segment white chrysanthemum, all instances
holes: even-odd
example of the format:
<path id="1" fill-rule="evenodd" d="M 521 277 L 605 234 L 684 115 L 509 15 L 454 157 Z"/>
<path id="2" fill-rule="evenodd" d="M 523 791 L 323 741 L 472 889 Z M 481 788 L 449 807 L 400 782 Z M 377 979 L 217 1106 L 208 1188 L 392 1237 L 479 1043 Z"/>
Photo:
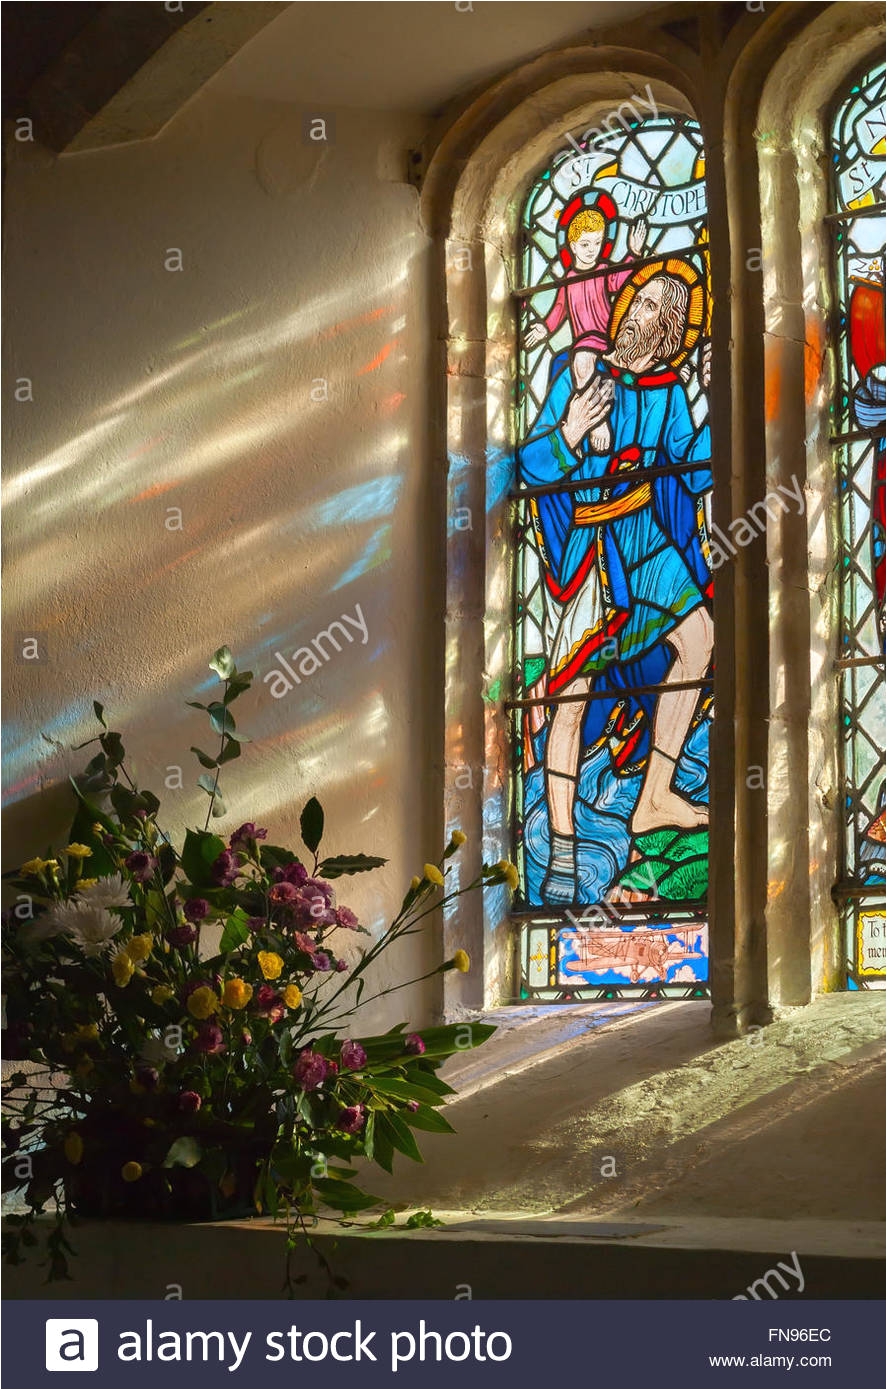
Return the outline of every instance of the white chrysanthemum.
<path id="1" fill-rule="evenodd" d="M 122 919 L 105 908 L 77 899 L 53 907 L 48 917 L 55 928 L 62 934 L 72 937 L 88 956 L 98 956 L 124 925 Z"/>
<path id="2" fill-rule="evenodd" d="M 126 882 L 119 873 L 98 880 L 93 886 L 82 890 L 78 895 L 80 900 L 94 907 L 107 909 L 120 908 L 129 908 L 133 906 Z"/>

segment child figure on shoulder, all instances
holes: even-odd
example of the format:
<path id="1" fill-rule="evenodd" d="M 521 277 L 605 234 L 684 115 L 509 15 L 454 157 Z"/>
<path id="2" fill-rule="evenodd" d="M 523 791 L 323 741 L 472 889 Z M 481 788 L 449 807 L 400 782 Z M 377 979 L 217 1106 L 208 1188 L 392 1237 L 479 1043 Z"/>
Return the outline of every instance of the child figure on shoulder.
<path id="1" fill-rule="evenodd" d="M 559 289 L 553 307 L 545 318 L 530 328 L 525 339 L 525 347 L 531 350 L 559 328 L 568 315 L 573 335 L 572 372 L 575 391 L 581 391 L 590 380 L 598 359 L 609 346 L 608 329 L 613 301 L 636 267 L 631 266 L 581 279 L 568 279 Z M 600 260 L 608 223 L 600 210 L 592 208 L 578 212 L 568 224 L 567 238 L 575 272 L 585 273 L 609 262 Z M 627 261 L 633 261 L 642 254 L 648 230 L 646 221 L 639 217 L 629 229 Z M 590 435 L 591 449 L 598 454 L 608 453 L 613 436 L 609 424 L 604 420 Z"/>

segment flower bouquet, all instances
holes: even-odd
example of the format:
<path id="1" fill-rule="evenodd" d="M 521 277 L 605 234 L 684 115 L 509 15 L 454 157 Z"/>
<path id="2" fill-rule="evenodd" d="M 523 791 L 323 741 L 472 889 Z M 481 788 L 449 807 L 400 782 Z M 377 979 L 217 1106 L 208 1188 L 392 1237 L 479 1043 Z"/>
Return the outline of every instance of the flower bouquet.
<path id="1" fill-rule="evenodd" d="M 225 840 L 208 828 L 224 812 L 219 771 L 242 751 L 232 705 L 252 684 L 223 646 L 210 664 L 223 686 L 220 698 L 202 706 L 219 741 L 215 756 L 192 748 L 204 770 L 197 781 L 210 798 L 204 829 L 187 831 L 179 849 L 158 825 L 159 799 L 130 776 L 120 734 L 109 728 L 97 702 L 98 751 L 73 784 L 78 805 L 69 843 L 5 876 L 18 897 L 4 916 L 6 1056 L 22 1064 L 7 1080 L 2 1168 L 4 1189 L 22 1192 L 27 1210 L 9 1218 L 5 1253 L 15 1263 L 37 1239 L 32 1223 L 48 1204 L 56 1213 L 48 1235 L 49 1279 L 67 1276 L 65 1221 L 83 1215 L 206 1220 L 260 1213 L 284 1217 L 290 1246 L 322 1210 L 351 1216 L 378 1201 L 355 1183 L 354 1158 L 369 1158 L 390 1173 L 395 1152 L 421 1162 L 414 1131 L 451 1132 L 440 1109 L 452 1089 L 436 1075 L 441 1063 L 457 1050 L 478 1045 L 494 1031 L 489 1025 L 469 1023 L 410 1031 L 405 1023 L 378 1037 L 353 1037 L 352 1014 L 363 1002 L 369 968 L 400 939 L 423 929 L 423 920 L 453 898 L 485 884 L 515 883 L 516 870 L 505 861 L 487 867 L 466 889 L 447 891 L 448 863 L 465 838 L 456 831 L 441 857 L 413 879 L 393 922 L 360 950 L 364 929 L 351 909 L 337 902 L 333 884 L 344 876 L 378 869 L 386 860 L 361 854 L 320 857 L 325 818 L 318 800 L 311 798 L 301 814 L 302 855 L 268 843 L 265 829 L 247 821 Z M 460 951 L 425 976 L 470 968 L 466 952 Z M 379 998 L 416 981 L 407 980 L 369 996 Z"/>

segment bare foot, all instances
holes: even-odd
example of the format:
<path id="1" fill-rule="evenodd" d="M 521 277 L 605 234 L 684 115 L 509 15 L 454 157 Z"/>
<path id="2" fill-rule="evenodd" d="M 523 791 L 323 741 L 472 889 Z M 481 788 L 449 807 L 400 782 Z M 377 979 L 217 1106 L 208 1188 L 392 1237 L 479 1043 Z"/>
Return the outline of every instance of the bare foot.
<path id="1" fill-rule="evenodd" d="M 612 440 L 612 434 L 610 428 L 606 425 L 594 429 L 590 436 L 590 442 L 592 451 L 597 454 L 605 454 L 610 451 Z"/>
<path id="2" fill-rule="evenodd" d="M 658 829 L 669 828 L 690 829 L 708 824 L 709 816 L 708 807 L 694 804 L 675 793 L 669 791 L 639 803 L 632 819 L 631 827 L 633 835 L 637 836 Z"/>

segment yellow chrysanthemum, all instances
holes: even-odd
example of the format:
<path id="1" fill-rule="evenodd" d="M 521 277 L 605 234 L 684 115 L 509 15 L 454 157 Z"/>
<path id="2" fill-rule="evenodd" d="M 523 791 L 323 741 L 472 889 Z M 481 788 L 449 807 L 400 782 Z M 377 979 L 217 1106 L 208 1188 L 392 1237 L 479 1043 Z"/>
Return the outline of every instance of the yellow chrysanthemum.
<path id="1" fill-rule="evenodd" d="M 148 933 L 133 936 L 124 948 L 131 961 L 137 963 L 145 961 L 151 953 L 153 946 L 153 937 Z"/>
<path id="2" fill-rule="evenodd" d="M 126 951 L 120 951 L 113 959 L 111 963 L 111 971 L 115 984 L 120 988 L 126 987 L 132 978 L 134 971 L 134 964 Z"/>
<path id="3" fill-rule="evenodd" d="M 292 1010 L 296 1009 L 300 1006 L 302 999 L 302 992 L 298 986 L 294 984 L 290 984 L 283 990 L 283 998 L 287 1007 Z"/>
<path id="4" fill-rule="evenodd" d="M 236 977 L 226 981 L 223 989 L 222 1000 L 227 1007 L 238 1011 L 246 1007 L 253 995 L 253 986 L 241 978 Z"/>
<path id="5" fill-rule="evenodd" d="M 444 877 L 440 869 L 435 865 L 427 863 L 423 867 L 423 871 L 424 879 L 429 882 L 438 886 L 444 886 Z"/>
<path id="6" fill-rule="evenodd" d="M 27 876 L 37 876 L 44 870 L 49 862 L 38 857 L 28 861 L 21 866 L 20 872 Z"/>
<path id="7" fill-rule="evenodd" d="M 507 860 L 501 860 L 496 863 L 496 868 L 500 870 L 508 887 L 513 891 L 517 890 L 519 883 L 519 874 L 516 866 Z"/>
<path id="8" fill-rule="evenodd" d="M 284 962 L 281 956 L 274 952 L 260 951 L 257 956 L 258 963 L 264 978 L 268 980 L 273 980 L 279 977 L 284 967 Z"/>
<path id="9" fill-rule="evenodd" d="M 467 837 L 463 831 L 457 829 L 452 832 L 451 839 L 451 844 L 458 848 L 466 842 Z"/>
<path id="10" fill-rule="evenodd" d="M 208 986 L 200 986 L 189 995 L 187 1003 L 188 1012 L 197 1020 L 205 1020 L 218 1010 L 219 1004 L 218 998 L 214 991 Z"/>
<path id="11" fill-rule="evenodd" d="M 72 1165 L 76 1165 L 81 1162 L 84 1150 L 84 1146 L 81 1136 L 76 1132 L 71 1131 L 66 1137 L 64 1143 L 64 1153 L 66 1158 Z"/>
<path id="12" fill-rule="evenodd" d="M 121 1171 L 121 1176 L 124 1181 L 128 1183 L 136 1182 L 141 1178 L 143 1171 L 142 1167 L 137 1161 L 129 1161 L 122 1166 Z"/>
<path id="13" fill-rule="evenodd" d="M 466 951 L 459 949 L 454 954 L 453 958 L 453 963 L 456 969 L 462 973 L 467 973 L 470 969 L 470 957 Z"/>
<path id="14" fill-rule="evenodd" d="M 91 857 L 93 852 L 91 848 L 79 843 L 72 843 L 67 846 L 64 853 L 70 857 L 81 859 Z"/>
<path id="15" fill-rule="evenodd" d="M 415 892 L 420 886 L 422 881 L 418 876 L 412 876 L 410 883 L 410 889 Z"/>
<path id="16" fill-rule="evenodd" d="M 75 886 L 75 892 L 80 892 L 94 887 L 98 881 L 96 878 L 86 878 L 78 880 Z"/>
<path id="17" fill-rule="evenodd" d="M 174 996 L 174 990 L 170 987 L 166 985 L 158 985 L 153 990 L 151 996 L 152 1002 L 156 1005 L 162 1005 Z"/>

